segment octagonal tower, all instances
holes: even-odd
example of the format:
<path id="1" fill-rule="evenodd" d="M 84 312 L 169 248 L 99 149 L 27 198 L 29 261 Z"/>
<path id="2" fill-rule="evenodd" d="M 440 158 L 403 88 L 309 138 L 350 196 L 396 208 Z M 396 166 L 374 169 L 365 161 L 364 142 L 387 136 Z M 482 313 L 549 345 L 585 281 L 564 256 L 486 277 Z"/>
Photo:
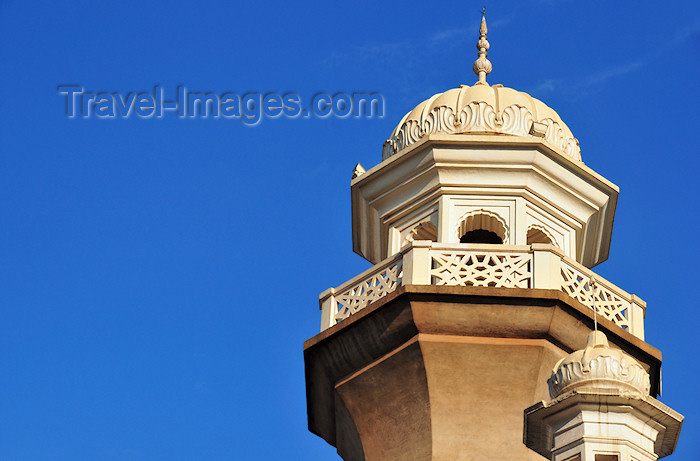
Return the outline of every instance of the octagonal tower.
<path id="1" fill-rule="evenodd" d="M 553 366 L 571 352 L 583 348 L 597 317 L 612 346 L 634 358 L 650 377 L 649 395 L 656 396 L 660 388 L 661 352 L 644 342 L 645 303 L 589 270 L 608 257 L 618 187 L 583 164 L 578 141 L 555 111 L 526 93 L 485 82 L 492 66 L 487 57 L 486 20 L 482 18 L 475 71 L 479 81 L 435 95 L 405 115 L 384 144 L 381 163 L 367 171 L 358 163 L 351 180 L 353 249 L 375 266 L 321 295 L 321 333 L 305 342 L 305 354 L 309 429 L 336 447 L 345 460 L 544 459 L 523 444 L 523 409 L 548 396 L 546 381 Z"/>
<path id="2" fill-rule="evenodd" d="M 401 121 L 384 145 L 384 162 L 352 179 L 353 243 L 356 252 L 374 264 L 396 253 L 410 241 L 422 238 L 446 244 L 457 244 L 469 230 L 486 229 L 495 233 L 504 244 L 513 245 L 548 243 L 558 247 L 568 256 L 590 268 L 606 259 L 608 255 L 618 188 L 582 163 L 578 141 L 555 112 L 541 102 L 524 93 L 498 85 L 477 84 L 473 86 L 462 86 L 434 96 L 420 104 Z"/>

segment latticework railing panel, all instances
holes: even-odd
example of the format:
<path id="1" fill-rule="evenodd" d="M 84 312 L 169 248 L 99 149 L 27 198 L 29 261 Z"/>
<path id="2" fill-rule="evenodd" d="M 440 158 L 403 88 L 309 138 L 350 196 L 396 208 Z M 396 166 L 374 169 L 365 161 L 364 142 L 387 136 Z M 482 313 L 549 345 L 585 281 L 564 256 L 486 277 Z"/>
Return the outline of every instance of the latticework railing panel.
<path id="1" fill-rule="evenodd" d="M 441 251 L 431 251 L 432 267 L 430 272 L 432 284 L 437 285 L 453 285 L 530 288 L 532 284 L 532 255 L 528 253 L 510 253 L 458 251 L 447 252 Z"/>
<path id="2" fill-rule="evenodd" d="M 597 313 L 625 329 L 630 329 L 630 303 L 603 285 L 595 283 L 591 287 L 591 278 L 587 275 L 564 262 L 561 263 L 561 274 L 562 278 L 561 285 L 562 290 L 588 307 L 597 311 Z"/>
<path id="3" fill-rule="evenodd" d="M 451 245 L 420 241 L 414 241 L 395 255 L 371 268 L 337 288 L 332 288 L 321 294 L 319 299 L 322 311 L 322 330 L 332 326 L 399 288 L 403 284 L 412 285 L 469 286 L 501 288 L 533 288 L 553 290 L 560 290 L 596 312 L 601 318 L 605 318 L 640 338 L 644 338 L 643 322 L 646 305 L 642 300 L 624 291 L 548 245 L 516 246 L 478 244 L 468 245 L 461 244 Z"/>
<path id="4" fill-rule="evenodd" d="M 335 296 L 338 306 L 338 310 L 334 317 L 337 322 L 347 318 L 352 314 L 362 309 L 371 303 L 396 290 L 399 285 L 402 271 L 402 260 L 399 260 L 382 270 Z"/>

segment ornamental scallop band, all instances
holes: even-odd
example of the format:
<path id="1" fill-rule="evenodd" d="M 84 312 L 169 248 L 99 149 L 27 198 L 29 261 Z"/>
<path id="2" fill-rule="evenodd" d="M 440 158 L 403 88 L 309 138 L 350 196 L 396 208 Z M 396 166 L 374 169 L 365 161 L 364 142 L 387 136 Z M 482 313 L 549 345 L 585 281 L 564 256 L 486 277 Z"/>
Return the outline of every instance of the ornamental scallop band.
<path id="1" fill-rule="evenodd" d="M 494 133 L 521 136 L 536 136 L 530 131 L 535 120 L 528 108 L 517 105 L 510 105 L 498 113 L 493 106 L 485 102 L 472 102 L 465 106 L 456 115 L 455 108 L 447 105 L 435 107 L 422 117 L 422 121 L 411 118 L 405 120 L 392 137 L 385 142 L 383 156 L 384 160 L 433 133 L 457 134 L 478 133 Z M 553 145 L 566 155 L 577 161 L 581 161 L 580 147 L 577 139 L 567 135 L 558 122 L 550 118 L 545 118 L 537 122 L 546 126 L 544 140 Z"/>
<path id="2" fill-rule="evenodd" d="M 610 348 L 606 335 L 598 330 L 589 334 L 586 349 L 576 351 L 560 360 L 553 368 L 551 376 L 548 381 L 550 397 L 554 399 L 573 390 L 618 392 L 636 398 L 643 399 L 650 394 L 650 377 L 644 368 L 632 357 L 617 349 Z"/>

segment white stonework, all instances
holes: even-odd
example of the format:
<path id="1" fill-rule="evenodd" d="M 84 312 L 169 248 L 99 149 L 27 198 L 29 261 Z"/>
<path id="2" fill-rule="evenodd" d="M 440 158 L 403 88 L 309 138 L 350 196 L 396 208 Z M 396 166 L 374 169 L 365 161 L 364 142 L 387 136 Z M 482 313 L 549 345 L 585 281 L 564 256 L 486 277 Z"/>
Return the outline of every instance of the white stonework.
<path id="1" fill-rule="evenodd" d="M 683 419 L 681 415 L 650 396 L 649 375 L 637 361 L 620 350 L 611 348 L 603 332 L 595 331 L 590 334 L 586 348 L 572 353 L 555 365 L 549 383 L 552 401 L 539 403 L 525 410 L 524 444 L 552 461 L 599 461 L 603 459 L 621 461 L 652 461 L 671 454 L 675 449 Z"/>
<path id="2" fill-rule="evenodd" d="M 578 141 L 556 112 L 540 101 L 525 93 L 499 85 L 489 85 L 485 79 L 492 69 L 488 56 L 487 28 L 484 11 L 477 43 L 478 57 L 473 68 L 478 80 L 473 86 L 463 85 L 436 95 L 419 104 L 402 119 L 384 144 L 381 164 L 367 171 L 358 163 L 352 174 L 353 250 L 375 264 L 398 253 L 405 244 L 417 239 L 427 239 L 442 243 L 458 243 L 466 232 L 479 229 L 496 233 L 506 245 L 523 245 L 534 243 L 553 244 L 586 267 L 592 267 L 607 259 L 618 188 L 583 164 Z"/>
<path id="3" fill-rule="evenodd" d="M 525 93 L 499 85 L 490 86 L 486 84 L 470 86 L 464 85 L 433 96 L 417 106 L 402 119 L 383 146 L 383 160 L 393 156 L 431 134 L 440 133 L 446 134 L 489 133 L 504 135 L 525 136 L 543 139 L 552 148 L 576 161 L 581 161 L 581 153 L 578 141 L 556 112 L 540 101 Z"/>
<path id="4" fill-rule="evenodd" d="M 558 290 L 563 292 L 640 339 L 644 339 L 644 320 L 646 304 L 639 298 L 622 290 L 579 264 L 554 245 L 535 243 L 528 245 L 442 243 L 423 240 L 411 239 L 400 251 L 350 280 L 321 294 L 319 300 L 322 311 L 321 330 L 325 330 L 366 307 L 371 303 L 394 291 L 401 285 L 435 285 L 480 286 L 498 288 L 532 288 Z M 422 221 L 420 232 L 428 234 L 434 221 Z"/>
<path id="5" fill-rule="evenodd" d="M 556 150 L 541 138 L 531 136 L 435 133 L 426 137 L 352 180 L 353 247 L 356 252 L 375 264 L 397 253 L 411 239 L 411 231 L 429 219 L 436 227 L 438 243 L 458 243 L 463 232 L 470 229 L 463 226 L 465 217 L 478 212 L 494 217 L 507 231 L 503 243 L 514 245 L 545 242 L 544 235 L 567 255 L 587 267 L 591 267 L 607 259 L 618 192 L 617 187 L 581 163 Z M 528 231 L 535 229 L 538 238 L 528 243 Z"/>
<path id="6" fill-rule="evenodd" d="M 575 352 L 560 360 L 555 366 L 548 382 L 550 390 L 550 397 L 553 399 L 569 391 L 586 389 L 591 391 L 602 390 L 617 391 L 621 394 L 642 398 L 650 394 L 650 382 L 649 375 L 637 361 L 620 350 L 611 348 L 604 333 L 596 331 L 589 335 L 586 348 Z"/>

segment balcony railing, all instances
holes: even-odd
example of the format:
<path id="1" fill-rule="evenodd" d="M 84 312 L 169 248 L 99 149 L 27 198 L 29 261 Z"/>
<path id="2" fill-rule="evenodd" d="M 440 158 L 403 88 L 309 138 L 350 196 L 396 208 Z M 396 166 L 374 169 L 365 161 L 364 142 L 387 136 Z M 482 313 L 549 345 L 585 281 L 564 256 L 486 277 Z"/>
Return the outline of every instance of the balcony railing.
<path id="1" fill-rule="evenodd" d="M 561 250 L 551 245 L 539 244 L 519 246 L 477 244 L 441 244 L 429 241 L 416 241 L 405 247 L 396 255 L 383 261 L 338 287 L 326 290 L 319 297 L 322 314 L 321 332 L 364 308 L 371 303 L 394 291 L 401 285 L 442 285 L 479 286 L 499 288 L 535 288 L 560 290 L 637 337 L 644 339 L 644 320 L 646 303 L 639 298 L 624 291 L 563 254 Z"/>

